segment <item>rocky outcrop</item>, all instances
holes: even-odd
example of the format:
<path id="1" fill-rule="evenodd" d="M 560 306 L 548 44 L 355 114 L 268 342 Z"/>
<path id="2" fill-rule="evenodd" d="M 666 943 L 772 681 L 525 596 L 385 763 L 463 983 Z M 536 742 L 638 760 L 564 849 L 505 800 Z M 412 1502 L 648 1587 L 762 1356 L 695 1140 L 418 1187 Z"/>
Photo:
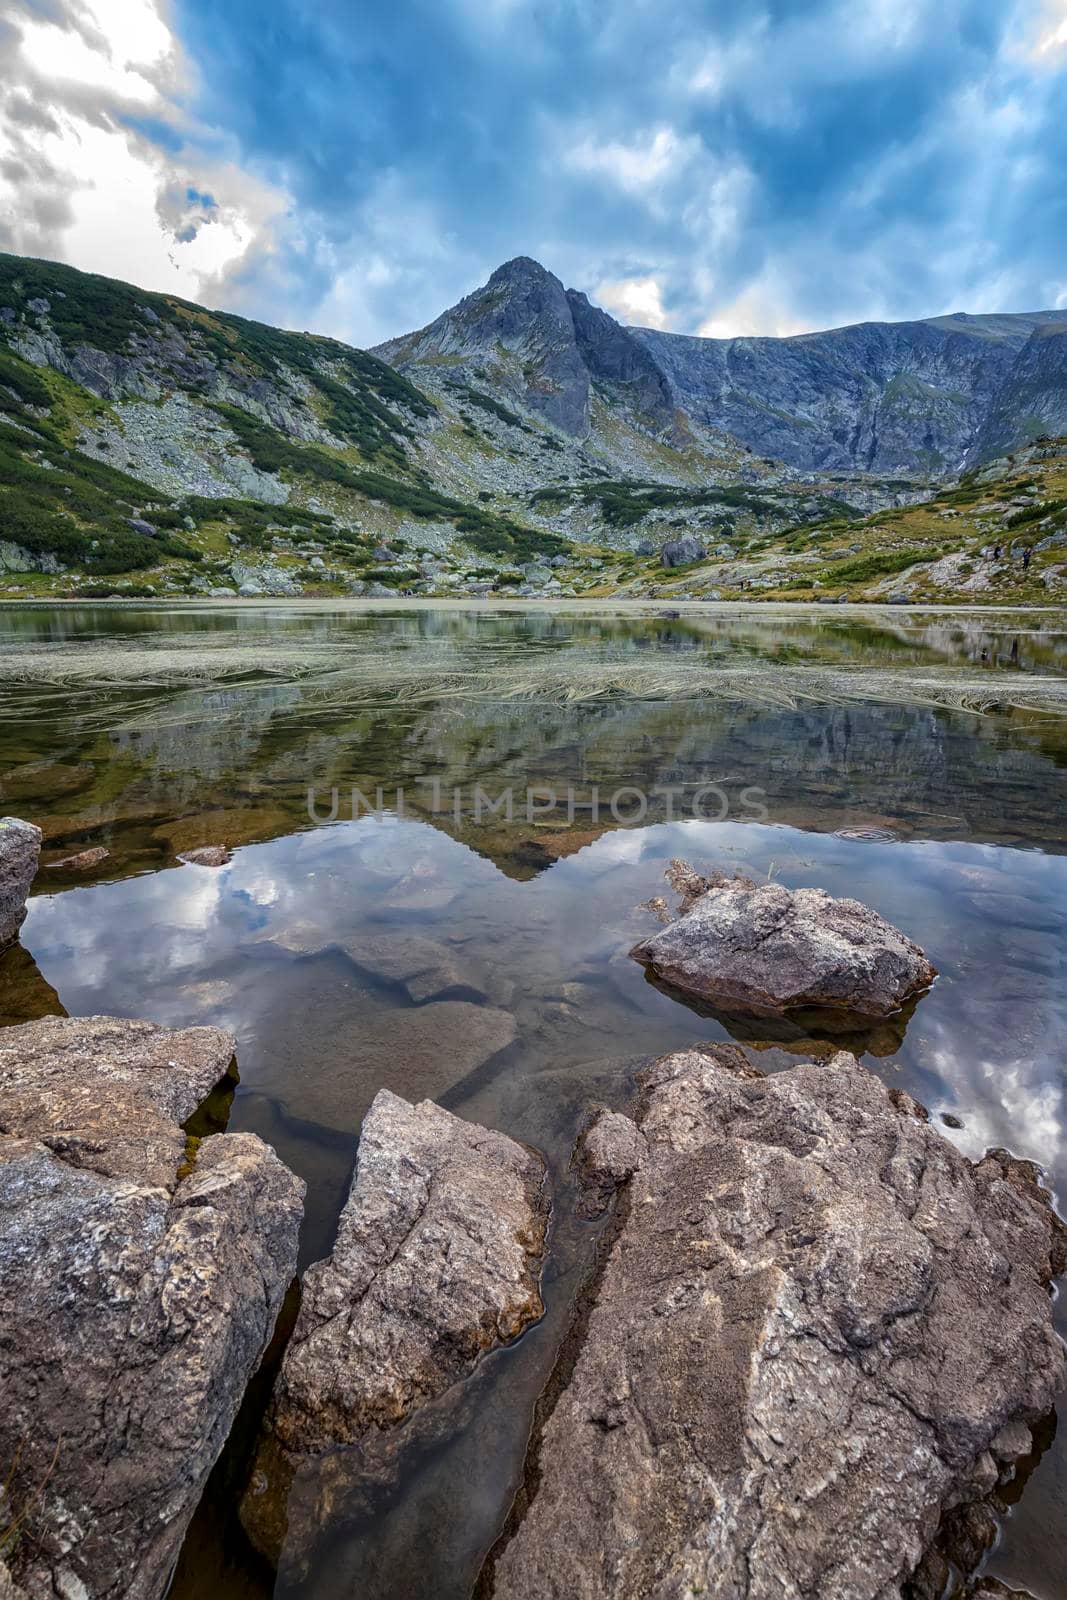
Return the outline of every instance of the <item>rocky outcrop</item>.
<path id="1" fill-rule="evenodd" d="M 267 1341 L 295 1265 L 303 1186 L 256 1136 L 236 1133 L 189 1141 L 181 1126 L 230 1067 L 234 1039 L 215 1027 L 172 1032 L 137 1020 L 45 1018 L 0 1032 L 0 1459 L 13 1466 L 9 1492 L 21 1520 L 12 1573 L 31 1600 L 155 1600 L 165 1592 L 184 1532 Z"/>
<path id="2" fill-rule="evenodd" d="M 919 946 L 868 906 L 848 898 L 834 899 L 821 889 L 790 890 L 780 884 L 715 873 L 704 879 L 684 863 L 674 862 L 667 875 L 683 893 L 683 914 L 630 952 L 664 983 L 729 1012 L 769 1016 L 809 1008 L 840 1013 L 843 1019 L 883 1019 L 931 984 L 937 972 Z"/>
<path id="3" fill-rule="evenodd" d="M 660 560 L 663 567 L 670 568 L 687 565 L 703 559 L 707 556 L 707 549 L 703 542 L 693 535 L 685 535 L 677 539 L 665 542 L 660 551 Z"/>
<path id="4" fill-rule="evenodd" d="M 26 916 L 26 901 L 38 866 L 42 837 L 41 829 L 14 817 L 0 818 L 0 950 L 13 942 Z"/>
<path id="5" fill-rule="evenodd" d="M 301 1458 L 393 1428 L 472 1371 L 483 1354 L 514 1339 L 543 1313 L 539 1285 L 548 1211 L 542 1158 L 504 1135 L 463 1121 L 428 1101 L 413 1105 L 382 1089 L 363 1122 L 354 1178 L 331 1257 L 308 1268 L 299 1316 L 279 1375 L 254 1483 L 242 1509 L 245 1525 L 263 1548 L 277 1542 L 268 1518 L 277 1516 L 278 1484 Z"/>
<path id="6" fill-rule="evenodd" d="M 495 387 L 521 402 L 569 435 L 583 439 L 589 431 L 590 376 L 578 346 L 571 306 L 561 281 L 530 257 L 516 257 L 497 268 L 486 283 L 419 332 L 383 343 L 372 353 L 397 366 L 429 362 L 437 366 L 451 366 L 464 373 L 476 365 L 481 373 L 489 362 Z"/>
<path id="7" fill-rule="evenodd" d="M 577 1334 L 578 1349 L 531 1456 L 522 1519 L 485 1577 L 494 1596 L 601 1600 L 705 1594 L 763 1600 L 896 1600 L 936 1534 L 944 1510 L 988 1495 L 1003 1468 L 1030 1449 L 1029 1424 L 1045 1414 L 1065 1374 L 1064 1350 L 1053 1330 L 1049 1283 L 1067 1261 L 1065 1234 L 1031 1168 L 997 1152 L 972 1165 L 933 1129 L 921 1108 L 843 1054 L 764 1078 L 734 1046 L 706 1046 L 662 1059 L 646 1075 L 636 1127 L 648 1148 L 618 1202 L 616 1238 Z"/>

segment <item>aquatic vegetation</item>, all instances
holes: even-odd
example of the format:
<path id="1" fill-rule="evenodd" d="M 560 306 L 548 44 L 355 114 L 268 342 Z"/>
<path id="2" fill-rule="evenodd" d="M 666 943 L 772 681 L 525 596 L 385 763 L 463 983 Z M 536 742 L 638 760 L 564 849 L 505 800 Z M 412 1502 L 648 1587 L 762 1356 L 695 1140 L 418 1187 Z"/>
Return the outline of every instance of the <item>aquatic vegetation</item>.
<path id="1" fill-rule="evenodd" d="M 274 643 L 265 617 L 259 639 L 249 629 L 240 643 L 213 644 L 202 632 L 166 632 L 157 644 L 147 645 L 142 638 L 89 641 L 58 651 L 46 646 L 9 647 L 0 654 L 0 714 L 14 708 L 20 684 L 87 691 L 168 689 L 192 685 L 204 691 L 262 684 L 299 685 L 305 714 L 333 713 L 349 706 L 456 700 L 566 702 L 619 700 L 672 702 L 703 699 L 789 709 L 803 704 L 840 705 L 872 703 L 978 712 L 1009 708 L 1060 715 L 1067 709 L 1067 676 L 992 672 L 964 665 L 896 666 L 812 662 L 804 659 L 722 659 L 700 648 L 661 652 L 626 643 L 570 644 L 566 649 L 532 650 L 528 640 L 468 642 L 396 635 L 389 640 L 363 631 L 288 644 Z"/>

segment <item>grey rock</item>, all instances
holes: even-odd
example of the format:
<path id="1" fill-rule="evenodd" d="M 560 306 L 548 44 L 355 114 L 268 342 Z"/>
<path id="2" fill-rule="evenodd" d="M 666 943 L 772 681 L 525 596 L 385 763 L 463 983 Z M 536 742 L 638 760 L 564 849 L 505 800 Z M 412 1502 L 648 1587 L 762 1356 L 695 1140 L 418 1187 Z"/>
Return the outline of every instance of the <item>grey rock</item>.
<path id="1" fill-rule="evenodd" d="M 894 606 L 905 605 L 910 603 L 911 598 L 908 594 L 901 592 L 894 592 L 888 596 L 887 603 Z"/>
<path id="2" fill-rule="evenodd" d="M 668 541 L 660 549 L 660 560 L 663 566 L 671 568 L 688 564 L 705 558 L 707 551 L 703 542 L 693 535 L 686 535 L 676 540 Z"/>
<path id="3" fill-rule="evenodd" d="M 218 1135 L 204 1139 L 190 1164 L 181 1125 L 229 1068 L 234 1039 L 214 1027 L 173 1032 L 128 1019 L 51 1017 L 0 1033 L 0 1380 L 6 1399 L 0 1415 L 0 1459 L 14 1464 L 11 1502 L 27 1508 L 11 1571 L 33 1600 L 52 1595 L 92 1600 L 160 1600 L 166 1590 L 182 1538 L 264 1348 L 295 1265 L 303 1186 L 255 1135 Z"/>
<path id="4" fill-rule="evenodd" d="M 258 566 L 239 560 L 232 563 L 230 570 L 233 581 L 238 587 L 238 594 L 263 595 L 277 597 L 293 597 L 304 593 L 301 584 L 292 574 L 284 569 L 268 564 Z"/>
<path id="5" fill-rule="evenodd" d="M 16 817 L 2 817 L 0 821 L 0 950 L 13 942 L 26 916 L 26 902 L 38 866 L 42 837 L 41 829 Z"/>
<path id="6" fill-rule="evenodd" d="M 467 999 L 485 1000 L 485 992 L 472 975 L 461 967 L 447 946 L 421 936 L 398 933 L 379 935 L 374 938 L 345 939 L 340 946 L 354 963 L 381 981 L 402 985 L 411 1000 L 418 1004 L 461 994 Z"/>
<path id="7" fill-rule="evenodd" d="M 370 598 L 385 598 L 394 599 L 398 596 L 396 589 L 387 586 L 379 582 L 372 582 L 366 589 L 366 595 Z"/>
<path id="8" fill-rule="evenodd" d="M 526 1513 L 496 1560 L 487 1589 L 499 1600 L 628 1600 L 632 1596 L 747 1596 L 751 1600 L 899 1600 L 949 1508 L 984 1498 L 1029 1438 L 1023 1427 L 1046 1413 L 1064 1377 L 1065 1351 L 1054 1331 L 1048 1284 L 1067 1262 L 1063 1228 L 1030 1168 L 999 1152 L 973 1165 L 941 1138 L 918 1107 L 844 1054 L 764 1078 L 734 1047 L 709 1045 L 667 1057 L 646 1074 L 639 1124 L 647 1149 L 628 1187 L 621 1228 L 591 1298 L 576 1358 L 532 1452 Z"/>
<path id="9" fill-rule="evenodd" d="M 805 1008 L 825 1008 L 854 1018 L 880 1019 L 891 1015 L 932 982 L 937 972 L 920 947 L 872 909 L 853 899 L 833 899 L 822 889 L 804 888 L 792 891 L 780 884 L 715 873 L 704 879 L 682 862 L 667 871 L 673 882 L 682 870 L 689 875 L 683 890 L 683 915 L 630 952 L 664 982 L 727 1010 L 767 1015 Z"/>
<path id="10" fill-rule="evenodd" d="M 66 568 L 51 552 L 30 552 L 13 541 L 0 539 L 0 571 L 23 572 L 37 571 L 50 575 L 60 575 Z"/>
<path id="11" fill-rule="evenodd" d="M 245 1496 L 241 1518 L 261 1548 L 272 1548 L 278 1492 L 299 1459 L 395 1427 L 472 1371 L 484 1354 L 516 1338 L 543 1313 L 539 1284 L 548 1215 L 543 1158 L 500 1133 L 466 1122 L 428 1101 L 413 1105 L 384 1089 L 377 1094 L 362 1126 L 354 1176 L 331 1256 L 306 1270 L 298 1320 L 281 1367 L 259 1455 L 257 1493 Z"/>
<path id="12" fill-rule="evenodd" d="M 157 537 L 158 530 L 155 526 L 141 518 L 133 517 L 127 519 L 128 525 L 133 531 L 148 537 Z"/>
<path id="13" fill-rule="evenodd" d="M 234 598 L 238 596 L 238 591 L 228 586 L 214 586 L 207 591 L 210 598 Z M 263 592 L 257 585 L 248 583 L 241 586 L 240 595 L 249 596 L 259 594 Z"/>
<path id="14" fill-rule="evenodd" d="M 615 1111 L 601 1109 L 580 1137 L 576 1157 L 581 1194 L 581 1209 L 589 1216 L 599 1215 L 606 1207 L 618 1188 L 631 1177 L 641 1164 L 647 1152 L 647 1145 L 643 1134 L 631 1118 Z"/>

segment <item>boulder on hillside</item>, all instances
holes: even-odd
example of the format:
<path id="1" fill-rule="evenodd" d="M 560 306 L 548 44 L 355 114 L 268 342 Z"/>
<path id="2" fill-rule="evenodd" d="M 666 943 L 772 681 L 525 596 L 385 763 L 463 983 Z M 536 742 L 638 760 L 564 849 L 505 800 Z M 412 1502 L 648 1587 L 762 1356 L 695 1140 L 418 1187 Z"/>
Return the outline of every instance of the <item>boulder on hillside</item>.
<path id="1" fill-rule="evenodd" d="M 0 821 L 0 950 L 14 941 L 26 915 L 26 903 L 31 885 L 37 869 L 43 833 L 35 826 L 15 817 L 2 817 Z"/>
<path id="2" fill-rule="evenodd" d="M 222 1134 L 191 1142 L 181 1127 L 231 1067 L 233 1036 L 209 1026 L 175 1032 L 126 1018 L 48 1018 L 0 1031 L 0 1441 L 13 1506 L 21 1510 L 20 1539 L 7 1556 L 15 1581 L 32 1597 L 59 1595 L 89 1600 L 156 1600 L 165 1593 L 185 1531 L 268 1340 L 294 1268 L 304 1186 L 260 1139 L 250 1134 Z"/>
<path id="3" fill-rule="evenodd" d="M 543 1158 L 503 1134 L 463 1121 L 429 1101 L 414 1105 L 382 1089 L 363 1122 L 352 1184 L 331 1256 L 305 1273 L 300 1313 L 280 1371 L 250 1493 L 242 1504 L 242 1519 L 256 1544 L 276 1555 L 289 1478 L 300 1460 L 393 1428 L 471 1372 L 484 1354 L 514 1339 L 543 1313 L 539 1284 L 548 1216 Z"/>
<path id="4" fill-rule="evenodd" d="M 943 1512 L 984 1498 L 1030 1447 L 1030 1425 L 1046 1413 L 1065 1376 L 1065 1350 L 1054 1332 L 1049 1284 L 1067 1262 L 1067 1234 L 1030 1166 L 998 1151 L 972 1164 L 934 1131 L 921 1107 L 843 1054 L 764 1077 L 734 1046 L 706 1045 L 663 1058 L 644 1077 L 633 1146 L 643 1150 L 608 1258 L 578 1324 L 579 1346 L 534 1446 L 510 1539 L 495 1551 L 483 1587 L 498 1599 L 625 1600 L 632 1596 L 745 1595 L 751 1600 L 898 1600 L 936 1538 Z"/>
<path id="5" fill-rule="evenodd" d="M 717 873 L 703 878 L 684 862 L 673 862 L 666 876 L 682 894 L 682 914 L 657 933 L 637 944 L 630 953 L 664 983 L 724 1010 L 756 1015 L 776 1015 L 811 1007 L 857 1019 L 884 1019 L 931 984 L 937 972 L 919 946 L 872 909 L 850 898 L 834 899 L 821 889 L 788 890 L 784 885 Z"/>
<path id="6" fill-rule="evenodd" d="M 660 561 L 663 566 L 670 568 L 684 566 L 703 559 L 708 555 L 705 544 L 694 535 L 688 534 L 677 539 L 665 542 L 660 550 Z"/>

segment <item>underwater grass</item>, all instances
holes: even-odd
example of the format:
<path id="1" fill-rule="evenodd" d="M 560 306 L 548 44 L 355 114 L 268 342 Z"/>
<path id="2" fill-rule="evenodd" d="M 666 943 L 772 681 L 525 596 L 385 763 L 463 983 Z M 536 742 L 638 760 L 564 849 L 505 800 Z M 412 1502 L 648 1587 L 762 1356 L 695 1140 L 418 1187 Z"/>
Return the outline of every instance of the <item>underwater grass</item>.
<path id="1" fill-rule="evenodd" d="M 279 645 L 265 641 L 207 645 L 202 634 L 170 635 L 157 645 L 111 638 L 56 648 L 31 644 L 0 651 L 0 715 L 25 712 L 27 691 L 84 719 L 98 696 L 100 717 L 114 727 L 118 700 L 135 720 L 151 696 L 153 725 L 166 719 L 166 707 L 158 702 L 168 691 L 295 692 L 303 717 L 331 716 L 350 707 L 457 700 L 566 702 L 615 700 L 656 701 L 712 700 L 787 709 L 806 703 L 840 705 L 876 703 L 980 713 L 1010 709 L 1061 715 L 1067 710 L 1067 676 L 996 673 L 967 665 L 919 667 L 829 665 L 747 659 L 726 664 L 704 653 L 668 658 L 648 651 L 575 645 L 538 651 L 523 641 L 482 641 L 469 645 L 400 637 L 391 645 L 377 636 L 334 637 L 303 645 Z M 189 721 L 187 698 L 179 719 Z"/>

